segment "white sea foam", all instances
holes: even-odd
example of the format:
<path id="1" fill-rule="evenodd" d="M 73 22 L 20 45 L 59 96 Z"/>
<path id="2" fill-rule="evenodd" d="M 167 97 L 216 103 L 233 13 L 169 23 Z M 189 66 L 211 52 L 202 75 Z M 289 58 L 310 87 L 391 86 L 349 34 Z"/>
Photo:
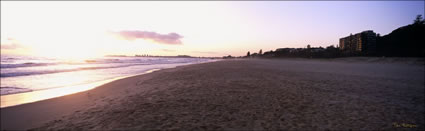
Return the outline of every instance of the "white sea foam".
<path id="1" fill-rule="evenodd" d="M 1 95 L 24 92 L 56 88 L 88 83 L 105 80 L 112 79 L 117 77 L 140 74 L 152 69 L 160 69 L 169 68 L 177 66 L 211 61 L 211 59 L 201 58 L 176 58 L 154 57 L 105 57 L 94 59 L 75 61 L 70 61 L 58 59 L 41 58 L 33 57 L 18 57 L 2 56 L 1 61 L 1 70 L 0 75 L 1 83 L 0 87 Z"/>

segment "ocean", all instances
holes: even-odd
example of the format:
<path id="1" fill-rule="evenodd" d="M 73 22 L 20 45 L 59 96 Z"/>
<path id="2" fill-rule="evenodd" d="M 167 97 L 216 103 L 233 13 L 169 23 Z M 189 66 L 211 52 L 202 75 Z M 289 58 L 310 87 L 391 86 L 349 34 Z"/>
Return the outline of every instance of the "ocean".
<path id="1" fill-rule="evenodd" d="M 44 90 L 55 89 L 74 86 L 84 84 L 96 83 L 96 82 L 115 79 L 120 77 L 131 76 L 145 73 L 149 71 L 168 68 L 172 68 L 178 66 L 213 61 L 212 59 L 187 57 L 186 58 L 172 57 L 105 57 L 82 60 L 70 60 L 53 58 L 37 57 L 10 56 L 2 55 L 1 58 L 1 71 L 0 76 L 1 82 L 0 86 L 1 96 L 6 95 Z"/>

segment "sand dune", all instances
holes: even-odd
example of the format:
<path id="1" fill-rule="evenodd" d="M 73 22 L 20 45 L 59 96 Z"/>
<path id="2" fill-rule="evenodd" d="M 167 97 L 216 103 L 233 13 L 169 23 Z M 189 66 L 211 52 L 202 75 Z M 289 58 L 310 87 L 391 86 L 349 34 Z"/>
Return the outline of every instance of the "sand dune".
<path id="1" fill-rule="evenodd" d="M 424 130 L 424 71 L 423 64 L 384 63 L 378 62 L 348 62 L 339 60 L 273 59 L 236 59 L 202 64 L 192 65 L 158 71 L 150 74 L 132 77 L 112 82 L 89 91 L 29 104 L 1 109 L 1 129 L 32 129 L 43 130 L 47 129 L 102 130 L 121 129 L 125 130 L 142 129 L 161 129 L 226 130 L 235 129 L 242 130 L 265 129 L 331 130 L 349 129 L 360 130 L 385 129 L 405 129 Z"/>

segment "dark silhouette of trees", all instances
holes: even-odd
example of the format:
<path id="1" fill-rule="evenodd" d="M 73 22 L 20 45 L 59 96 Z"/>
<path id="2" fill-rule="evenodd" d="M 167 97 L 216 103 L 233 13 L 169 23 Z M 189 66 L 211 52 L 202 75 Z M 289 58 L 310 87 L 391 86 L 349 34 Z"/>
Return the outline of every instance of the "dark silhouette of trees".
<path id="1" fill-rule="evenodd" d="M 247 57 L 250 57 L 250 52 L 248 50 L 247 55 Z"/>
<path id="2" fill-rule="evenodd" d="M 273 50 L 269 50 L 271 51 L 263 52 L 265 53 L 261 56 L 266 57 L 274 57 L 275 56 L 275 52 Z"/>
<path id="3" fill-rule="evenodd" d="M 408 57 L 424 57 L 425 55 L 425 36 L 424 38 L 425 30 L 425 25 L 424 21 L 421 16 L 422 15 L 418 15 L 414 21 L 414 23 L 406 26 L 401 27 L 384 36 L 380 37 L 377 38 L 377 45 L 378 55 L 381 56 L 387 56 Z"/>
<path id="4" fill-rule="evenodd" d="M 262 55 L 262 50 L 261 48 L 258 54 L 261 55 Z"/>
<path id="5" fill-rule="evenodd" d="M 415 19 L 413 24 L 424 24 L 425 21 L 424 20 L 422 17 L 422 15 L 417 15 L 416 19 Z"/>
<path id="6" fill-rule="evenodd" d="M 223 56 L 223 59 L 227 59 L 236 58 L 230 55 L 226 56 Z"/>
<path id="7" fill-rule="evenodd" d="M 277 49 L 274 51 L 271 50 L 271 51 L 264 52 L 264 54 L 259 54 L 255 53 L 250 56 L 253 57 L 279 57 L 283 58 L 292 57 L 314 58 L 329 58 L 338 57 L 340 53 L 340 52 L 339 48 L 335 48 L 334 46 L 330 46 L 325 49 L 326 48 L 320 47 L 316 47 L 306 46 L 310 48 L 281 48 Z"/>
<path id="8" fill-rule="evenodd" d="M 417 15 L 415 19 L 412 24 L 405 26 L 399 28 L 394 30 L 390 33 L 386 35 L 382 36 L 379 34 L 377 34 L 376 45 L 376 53 L 358 52 L 351 52 L 343 51 L 339 48 L 332 45 L 325 48 L 321 47 L 312 47 L 308 45 L 304 48 L 280 48 L 273 51 L 268 51 L 263 54 L 261 49 L 258 53 L 249 54 L 250 52 L 246 53 L 248 57 L 278 57 L 282 58 L 291 57 L 316 58 L 334 58 L 338 57 L 361 56 L 379 56 L 402 57 L 425 57 L 425 20 L 421 15 Z"/>

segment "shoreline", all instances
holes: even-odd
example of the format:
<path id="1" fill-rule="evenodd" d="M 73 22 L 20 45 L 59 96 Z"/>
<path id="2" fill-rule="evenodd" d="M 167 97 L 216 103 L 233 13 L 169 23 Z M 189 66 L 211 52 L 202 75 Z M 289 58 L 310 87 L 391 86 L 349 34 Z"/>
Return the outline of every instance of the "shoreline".
<path id="1" fill-rule="evenodd" d="M 417 125 L 416 129 L 423 129 L 424 120 L 419 114 L 423 113 L 424 66 L 374 63 L 369 64 L 340 62 L 312 61 L 253 59 L 238 59 L 207 63 L 193 64 L 157 71 L 144 75 L 140 75 L 114 81 L 91 90 L 28 104 L 4 108 L 1 111 L 1 129 L 26 129 L 49 130 L 67 129 L 80 130 L 105 130 L 120 129 L 125 130 L 170 129 L 200 129 L 219 130 L 242 129 L 247 130 L 260 129 L 309 129 L 314 130 L 337 129 L 397 129 L 391 125 L 395 122 Z"/>
<path id="2" fill-rule="evenodd" d="M 160 69 L 151 69 L 141 74 L 125 76 L 118 77 L 110 79 L 93 82 L 68 86 L 56 88 L 52 88 L 27 92 L 10 94 L 0 96 L 1 103 L 0 108 L 4 108 L 8 107 L 17 106 L 24 104 L 26 104 L 40 101 L 73 94 L 82 92 L 94 89 L 98 87 L 116 80 L 123 79 L 130 77 L 147 74 L 155 71 L 162 70 Z"/>
<path id="3" fill-rule="evenodd" d="M 152 73 L 152 72 L 162 70 L 162 69 L 175 68 L 181 66 L 196 64 L 212 62 L 215 60 L 211 60 L 211 61 L 196 63 L 177 65 L 173 67 L 160 68 L 156 68 L 150 69 L 140 74 L 129 75 L 117 77 L 105 80 L 97 81 L 93 82 L 74 85 L 67 86 L 56 88 L 51 88 L 39 90 L 23 92 L 21 93 L 15 93 L 3 95 L 0 96 L 1 104 L 0 103 L 0 108 L 2 108 L 20 105 L 50 99 L 63 96 L 81 92 L 87 91 L 98 87 L 116 80 L 123 79 L 130 77 Z"/>
<path id="4" fill-rule="evenodd" d="M 150 70 L 145 73 L 136 75 L 131 75 L 124 78 L 118 78 L 105 83 L 95 87 L 82 91 L 77 92 L 70 94 L 65 95 L 41 100 L 22 104 L 0 108 L 1 118 L 0 130 L 27 130 L 41 125 L 46 122 L 57 119 L 67 115 L 72 114 L 72 112 L 79 112 L 78 108 L 79 109 L 88 107 L 87 102 L 96 101 L 99 97 L 95 98 L 90 92 L 94 92 L 98 90 L 102 92 L 106 90 L 100 88 L 113 88 L 114 83 L 120 83 L 120 81 L 130 81 L 136 78 L 141 77 L 147 77 L 154 72 L 168 70 L 188 66 L 208 63 L 217 62 L 215 61 L 206 61 L 208 62 L 194 63 L 196 64 L 179 65 L 171 68 L 159 69 L 153 69 L 153 71 Z M 105 94 L 100 94 L 101 98 L 110 97 L 111 93 L 115 93 L 110 91 Z M 122 88 L 121 90 L 115 92 L 122 92 Z"/>

